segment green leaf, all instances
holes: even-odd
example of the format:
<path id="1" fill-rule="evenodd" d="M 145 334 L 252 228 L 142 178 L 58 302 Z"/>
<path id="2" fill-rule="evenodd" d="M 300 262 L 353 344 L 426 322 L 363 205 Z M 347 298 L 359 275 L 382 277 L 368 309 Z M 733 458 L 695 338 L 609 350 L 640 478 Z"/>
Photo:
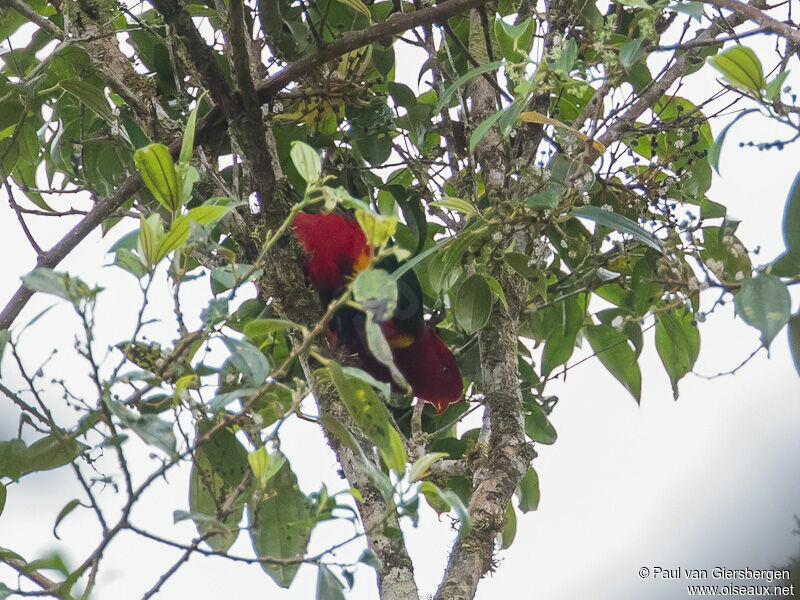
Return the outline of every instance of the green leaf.
<path id="1" fill-rule="evenodd" d="M 406 84 L 390 81 L 387 84 L 387 88 L 396 105 L 412 109 L 417 105 L 417 99 L 413 91 Z"/>
<path id="2" fill-rule="evenodd" d="M 639 8 L 647 10 L 653 10 L 653 7 L 645 0 L 616 0 L 619 4 L 630 7 L 635 8 Z"/>
<path id="3" fill-rule="evenodd" d="M 201 319 L 206 327 L 211 328 L 225 319 L 229 313 L 229 303 L 227 298 L 212 298 L 205 309 L 201 313 Z"/>
<path id="4" fill-rule="evenodd" d="M 456 297 L 453 311 L 456 319 L 460 326 L 469 333 L 473 333 L 481 329 L 487 324 L 491 314 L 492 305 L 494 296 L 492 290 L 484 277 L 477 273 L 470 276 L 460 287 Z"/>
<path id="5" fill-rule="evenodd" d="M 196 123 L 199 107 L 205 93 L 198 100 L 195 107 L 190 114 L 183 136 L 179 158 L 179 162 L 187 164 L 190 162 L 193 153 L 195 133 Z"/>
<path id="6" fill-rule="evenodd" d="M 151 266 L 155 264 L 154 257 L 156 256 L 159 244 L 164 235 L 163 226 L 160 215 L 155 213 L 146 218 L 140 214 L 140 226 L 138 238 L 138 250 L 146 265 Z"/>
<path id="7" fill-rule="evenodd" d="M 438 207 L 453 211 L 459 212 L 463 214 L 468 218 L 477 214 L 477 210 L 473 204 L 463 199 L 450 196 L 445 196 L 439 201 L 430 202 L 429 205 Z"/>
<path id="8" fill-rule="evenodd" d="M 187 215 L 190 220 L 199 223 L 200 225 L 207 226 L 222 218 L 225 215 L 233 209 L 233 206 L 216 204 L 214 205 L 202 205 L 189 210 Z"/>
<path id="9" fill-rule="evenodd" d="M 706 219 L 722 218 L 726 216 L 727 212 L 727 208 L 723 205 L 709 200 L 706 198 L 701 199 L 701 218 Z"/>
<path id="10" fill-rule="evenodd" d="M 438 113 L 447 105 L 454 94 L 463 84 L 475 77 L 484 73 L 496 70 L 502 66 L 503 61 L 496 61 L 473 68 L 458 78 L 444 91 L 437 104 L 433 112 Z"/>
<path id="11" fill-rule="evenodd" d="M 156 200 L 172 214 L 176 213 L 181 206 L 182 200 L 182 185 L 178 178 L 175 165 L 169 151 L 168 147 L 162 144 L 151 144 L 143 148 L 138 149 L 134 154 L 134 163 L 141 173 L 144 183 Z"/>
<path id="12" fill-rule="evenodd" d="M 598 224 L 632 236 L 635 239 L 658 251 L 663 254 L 663 245 L 659 239 L 651 233 L 643 229 L 633 221 L 619 214 L 593 206 L 585 206 L 573 211 L 573 216 L 585 218 L 595 222 Z"/>
<path id="13" fill-rule="evenodd" d="M 450 455 L 445 452 L 433 452 L 425 455 L 414 462 L 409 472 L 409 481 L 414 482 L 423 479 L 428 475 L 430 467 L 437 461 Z"/>
<path id="14" fill-rule="evenodd" d="M 48 268 L 41 267 L 22 277 L 23 285 L 33 291 L 55 295 L 70 301 L 76 306 L 84 299 L 93 299 L 99 290 L 90 288 L 80 279 L 71 277 L 65 274 L 56 272 Z"/>
<path id="15" fill-rule="evenodd" d="M 278 472 L 267 483 L 257 503 L 247 505 L 250 535 L 257 556 L 274 557 L 288 559 L 303 556 L 306 551 L 312 528 L 314 524 L 310 500 L 298 489 L 297 480 L 287 460 Z M 289 588 L 301 563 L 287 564 L 260 562 L 262 568 L 281 588 Z"/>
<path id="16" fill-rule="evenodd" d="M 110 106 L 104 95 L 103 90 L 83 80 L 72 79 L 60 81 L 57 85 L 79 100 L 84 105 L 107 122 L 113 122 L 115 118 Z"/>
<path id="17" fill-rule="evenodd" d="M 501 109 L 483 120 L 473 131 L 470 137 L 470 144 L 469 146 L 470 154 L 473 154 L 478 144 L 491 127 L 501 118 L 506 109 Z"/>
<path id="18" fill-rule="evenodd" d="M 529 401 L 524 403 L 525 416 L 524 417 L 524 423 L 526 434 L 534 441 L 542 444 L 549 445 L 553 444 L 557 438 L 557 433 L 555 429 L 549 421 L 542 408 L 534 401 Z"/>
<path id="19" fill-rule="evenodd" d="M 0 481 L 0 515 L 2 515 L 5 505 L 7 497 L 7 487 Z M 0 592 L 2 592 L 2 589 L 0 589 Z M 1 595 L 0 593 L 0 597 L 2 597 Z"/>
<path id="20" fill-rule="evenodd" d="M 370 211 L 357 209 L 355 215 L 358 223 L 365 235 L 368 244 L 373 247 L 378 248 L 386 244 L 395 232 L 397 225 L 397 220 L 392 216 L 383 216 Z"/>
<path id="21" fill-rule="evenodd" d="M 119 402 L 105 396 L 104 401 L 111 411 L 120 421 L 123 426 L 130 429 L 147 444 L 154 446 L 171 456 L 175 451 L 176 441 L 171 424 L 162 420 L 155 414 L 146 414 L 138 415 Z"/>
<path id="22" fill-rule="evenodd" d="M 693 316 L 689 310 L 683 309 L 656 313 L 656 327 L 655 342 L 657 351 L 670 379 L 675 399 L 678 398 L 678 381 L 691 370 L 698 356 L 700 347 L 700 335 L 698 329 L 693 323 Z"/>
<path id="23" fill-rule="evenodd" d="M 227 515 L 222 513 L 223 506 L 231 493 L 242 483 L 249 470 L 247 452 L 228 428 L 220 428 L 199 446 L 193 458 L 190 481 L 189 504 L 192 518 L 199 534 L 207 537 L 203 540 L 215 551 L 226 552 L 235 541 L 239 531 L 238 526 L 242 516 L 244 504 L 249 494 L 242 492 L 233 502 Z M 208 421 L 201 421 L 198 426 L 198 438 L 204 437 L 214 425 Z"/>
<path id="24" fill-rule="evenodd" d="M 509 309 L 502 286 L 500 284 L 495 278 L 490 275 L 484 275 L 486 282 L 490 288 L 492 292 L 500 301 L 504 308 L 507 314 Z"/>
<path id="25" fill-rule="evenodd" d="M 120 248 L 116 251 L 114 264 L 135 276 L 138 280 L 147 274 L 147 269 L 142 263 L 141 259 L 129 249 L 125 248 Z"/>
<path id="26" fill-rule="evenodd" d="M 208 405 L 209 410 L 214 413 L 218 412 L 223 409 L 229 404 L 234 401 L 240 399 L 255 395 L 260 390 L 257 388 L 242 387 L 231 391 L 218 394 L 214 397 Z"/>
<path id="27" fill-rule="evenodd" d="M 266 356 L 256 347 L 252 344 L 244 340 L 238 340 L 234 338 L 224 337 L 223 340 L 231 353 L 231 362 L 239 371 L 244 377 L 246 384 L 253 386 L 259 386 L 265 381 L 269 371 L 269 365 Z"/>
<path id="28" fill-rule="evenodd" d="M 0 583 L 0 600 L 5 600 L 13 595 L 14 595 L 14 591 L 1 582 Z"/>
<path id="29" fill-rule="evenodd" d="M 26 444 L 21 439 L 15 439 L 4 442 L 0 442 L 0 477 L 9 477 L 15 480 L 23 475 L 26 467 L 25 454 L 27 450 Z"/>
<path id="30" fill-rule="evenodd" d="M 536 209 L 553 210 L 557 208 L 559 200 L 560 200 L 564 193 L 564 189 L 560 189 L 549 188 L 536 193 L 526 198 L 524 201 L 529 207 Z"/>
<path id="31" fill-rule="evenodd" d="M 462 539 L 468 537 L 472 527 L 473 523 L 466 507 L 457 494 L 451 490 L 442 490 L 430 481 L 423 481 L 420 486 L 420 492 L 426 495 L 432 495 L 442 501 L 455 511 L 461 523 L 461 528 L 458 536 Z"/>
<path id="32" fill-rule="evenodd" d="M 735 86 L 760 96 L 765 84 L 762 65 L 754 52 L 749 48 L 737 45 L 708 59 L 712 66 L 720 71 L 728 81 Z"/>
<path id="33" fill-rule="evenodd" d="M 274 333 L 294 329 L 302 329 L 302 326 L 289 320 L 274 318 L 256 319 L 246 323 L 243 329 L 243 333 L 249 338 L 254 339 L 264 337 Z"/>
<path id="34" fill-rule="evenodd" d="M 369 10 L 365 4 L 360 0 L 337 0 L 345 5 L 371 19 L 371 14 Z"/>
<path id="35" fill-rule="evenodd" d="M 633 396 L 638 403 L 641 398 L 641 373 L 633 349 L 629 346 L 627 336 L 608 325 L 593 325 L 585 328 L 584 332 L 598 358 L 607 369 Z"/>
<path id="36" fill-rule="evenodd" d="M 800 313 L 792 316 L 789 322 L 789 340 L 790 348 L 794 363 L 799 375 L 800 373 Z"/>
<path id="37" fill-rule="evenodd" d="M 501 549 L 507 549 L 512 545 L 517 531 L 517 523 L 516 514 L 512 502 L 510 500 L 506 509 L 504 526 L 501 532 Z"/>
<path id="38" fill-rule="evenodd" d="M 577 57 L 578 51 L 577 43 L 574 38 L 570 38 L 562 50 L 557 60 L 552 66 L 554 70 L 562 73 L 563 75 L 568 76 L 574 66 L 575 61 Z"/>
<path id="39" fill-rule="evenodd" d="M 64 438 L 51 434 L 36 441 L 29 447 L 21 440 L 13 440 L 6 442 L 0 442 L 0 477 L 7 476 L 15 480 L 28 473 L 54 469 L 70 463 L 90 448 L 71 437 Z"/>
<path id="40" fill-rule="evenodd" d="M 576 295 L 545 309 L 542 314 L 542 320 L 547 326 L 544 336 L 545 340 L 545 346 L 542 357 L 542 374 L 546 377 L 557 367 L 565 363 L 572 355 L 576 342 L 578 333 L 585 317 L 587 300 L 585 295 Z"/>
<path id="41" fill-rule="evenodd" d="M 530 467 L 521 480 L 517 489 L 517 493 L 519 500 L 519 507 L 522 512 L 537 511 L 540 500 L 540 492 L 538 475 L 534 468 Z"/>
<path id="42" fill-rule="evenodd" d="M 268 453 L 265 446 L 261 446 L 258 450 L 248 453 L 247 460 L 256 479 L 263 486 L 270 479 L 281 469 L 286 459 L 280 452 Z"/>
<path id="43" fill-rule="evenodd" d="M 358 562 L 365 564 L 372 567 L 377 571 L 379 571 L 383 568 L 382 563 L 379 557 L 371 549 L 367 548 L 362 553 L 360 557 Z M 360 498 L 360 494 L 352 487 L 352 491 L 356 492 Z M 363 499 L 356 498 L 361 502 L 363 502 Z"/>
<path id="44" fill-rule="evenodd" d="M 385 336 L 379 324 L 368 314 L 365 321 L 365 332 L 367 344 L 370 352 L 376 359 L 390 370 L 393 379 L 410 393 L 410 389 L 404 377 L 395 364 L 390 345 Z"/>
<path id="45" fill-rule="evenodd" d="M 741 112 L 727 125 L 723 129 L 714 141 L 711 147 L 709 148 L 707 156 L 709 163 L 716 172 L 720 174 L 719 167 L 719 160 L 722 146 L 731 127 L 740 119 L 750 113 L 757 112 L 758 109 L 752 108 Z"/>
<path id="46" fill-rule="evenodd" d="M 169 231 L 161 239 L 158 244 L 154 258 L 154 264 L 159 262 L 171 252 L 175 250 L 185 243 L 188 238 L 190 231 L 190 219 L 186 216 L 179 216 L 172 224 Z"/>
<path id="47" fill-rule="evenodd" d="M 700 253 L 701 258 L 709 270 L 721 281 L 725 283 L 738 282 L 751 275 L 752 265 L 748 254 L 745 248 L 728 226 L 718 227 L 711 226 L 703 228 L 703 247 Z"/>
<path id="48" fill-rule="evenodd" d="M 351 433 L 341 422 L 329 415 L 321 415 L 320 421 L 328 434 L 336 438 L 345 446 L 354 452 L 360 459 L 370 483 L 379 491 L 384 499 L 388 500 L 392 498 L 394 493 L 394 488 L 388 476 L 373 463 L 365 454 L 364 450 Z M 328 371 L 321 369 L 314 373 L 315 379 L 320 379 L 323 374 L 329 378 L 330 375 Z"/>
<path id="49" fill-rule="evenodd" d="M 787 250 L 787 254 L 797 262 L 800 257 L 800 173 L 798 173 L 793 182 L 789 192 L 785 206 L 783 218 L 783 234 L 784 240 Z"/>
<path id="50" fill-rule="evenodd" d="M 318 568 L 318 572 L 316 594 L 316 600 L 346 600 L 343 591 L 344 587 L 340 580 L 331 572 L 326 565 L 320 564 Z"/>
<path id="51" fill-rule="evenodd" d="M 667 9 L 686 14 L 690 16 L 699 22 L 702 20 L 704 13 L 704 7 L 702 2 L 696 1 L 680 1 L 676 4 L 668 6 Z"/>
<path id="52" fill-rule="evenodd" d="M 528 18 L 523 21 L 515 25 L 508 25 L 501 19 L 495 19 L 494 30 L 495 37 L 505 58 L 511 62 L 516 63 L 527 62 L 528 55 L 535 30 L 535 24 L 532 18 Z"/>
<path id="53" fill-rule="evenodd" d="M 647 55 L 644 51 L 640 49 L 645 38 L 640 37 L 627 43 L 620 49 L 619 58 L 620 63 L 625 69 L 629 69 L 633 64 L 638 62 Z"/>
<path id="54" fill-rule="evenodd" d="M 353 377 L 346 376 L 339 365 L 332 361 L 325 365 L 348 412 L 368 438 L 377 446 L 385 463 L 399 474 L 404 474 L 407 459 L 406 452 L 398 432 L 392 427 L 386 407 L 380 400 L 373 389 L 362 381 Z"/>
<path id="55" fill-rule="evenodd" d="M 57 539 L 61 539 L 57 532 L 57 528 L 61 521 L 78 506 L 80 505 L 80 500 L 76 499 L 72 499 L 64 506 L 58 514 L 55 521 L 53 529 L 53 536 Z M 2 507 L 0 507 L 0 512 L 2 512 Z"/>
<path id="56" fill-rule="evenodd" d="M 308 184 L 315 183 L 319 180 L 322 170 L 322 165 L 320 157 L 316 150 L 304 142 L 298 141 L 293 141 L 291 148 L 290 155 L 292 162 L 300 175 Z"/>
<path id="57" fill-rule="evenodd" d="M 766 89 L 766 99 L 770 100 L 774 100 L 778 97 L 782 87 L 785 80 L 789 74 L 788 70 L 780 73 L 771 81 L 767 84 Z"/>
<path id="58" fill-rule="evenodd" d="M 397 283 L 388 272 L 381 269 L 368 269 L 359 273 L 353 283 L 353 297 L 375 321 L 382 322 L 391 319 L 397 306 L 398 296 Z"/>
<path id="59" fill-rule="evenodd" d="M 747 323 L 760 331 L 762 344 L 768 348 L 771 342 L 777 334 L 788 322 L 790 317 L 791 303 L 790 295 L 786 286 L 778 277 L 765 273 L 761 273 L 755 278 L 745 280 L 740 291 L 735 298 L 735 305 L 737 313 Z"/>

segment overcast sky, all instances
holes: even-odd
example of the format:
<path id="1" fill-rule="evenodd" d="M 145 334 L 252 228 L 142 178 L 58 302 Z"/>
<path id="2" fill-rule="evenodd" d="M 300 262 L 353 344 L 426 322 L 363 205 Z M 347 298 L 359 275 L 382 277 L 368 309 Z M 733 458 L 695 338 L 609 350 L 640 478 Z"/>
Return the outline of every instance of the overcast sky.
<path id="1" fill-rule="evenodd" d="M 545 600 L 667 598 L 684 597 L 683 584 L 638 578 L 639 567 L 694 568 L 767 568 L 783 564 L 800 546 L 800 538 L 792 535 L 793 515 L 800 510 L 800 384 L 789 355 L 785 330 L 773 343 L 770 360 L 763 351 L 736 375 L 709 381 L 689 374 L 680 385 L 681 397 L 676 403 L 649 336 L 640 362 L 644 381 L 640 407 L 595 359 L 569 371 L 567 383 L 555 382 L 548 391 L 561 399 L 551 418 L 560 436 L 552 447 L 536 446 L 542 498 L 539 510 L 519 518 L 517 538 L 511 549 L 499 554 L 498 571 L 482 583 L 477 597 L 486 600 L 505 594 Z M 710 198 L 727 206 L 729 214 L 743 221 L 738 234 L 748 248 L 762 246 L 753 264 L 764 264 L 783 251 L 780 224 L 786 194 L 799 166 L 797 146 L 769 153 L 737 148 L 738 141 L 769 140 L 778 134 L 768 121 L 754 117 L 729 134 L 722 158 L 722 177 L 715 176 Z M 59 548 L 74 566 L 96 543 L 92 514 L 76 510 L 60 525 L 61 543 L 51 536 L 56 514 L 69 499 L 82 496 L 68 468 L 25 477 L 22 484 L 10 487 L 6 509 L 0 518 L 0 544 L 31 558 Z M 259 567 L 196 557 L 165 585 L 161 598 L 192 597 L 201 600 L 262 590 L 273 598 L 308 598 L 314 593 L 315 569 L 303 566 L 291 591 L 279 591 Z M 115 231 L 105 240 L 96 233 L 59 267 L 107 288 L 100 301 L 100 344 L 122 339 L 133 324 L 129 300 L 137 293 L 132 277 L 114 268 L 100 268 L 110 260 L 99 252 L 123 233 Z M 96 598 L 138 599 L 180 553 L 123 535 L 108 548 Z M 702 325 L 702 348 L 695 372 L 708 375 L 733 368 L 758 346 L 758 332 L 734 319 L 730 305 Z M 308 423 L 294 423 L 282 430 L 282 446 L 307 493 L 317 489 L 320 481 L 341 490 L 334 459 L 317 430 Z M 168 537 L 189 539 L 194 529 L 188 523 L 172 524 L 172 510 L 186 508 L 188 469 L 175 469 L 145 497 L 134 512 L 133 522 Z M 70 352 L 77 321 L 62 303 L 26 334 L 22 350 L 33 366 L 56 346 L 60 351 L 54 366 L 79 378 L 87 368 Z M 422 594 L 435 592 L 453 535 L 448 522 L 427 511 L 418 529 L 406 531 Z M 6 202 L 0 202 L 0 255 L 6 258 L 0 276 L 0 304 L 5 302 L 35 261 Z M 65 229 L 64 221 L 31 220 L 45 247 L 57 240 Z M 714 83 L 710 74 L 692 77 L 681 95 L 699 100 Z M 360 569 L 353 598 L 375 598 L 374 576 L 368 569 Z M 345 531 L 325 524 L 315 532 L 311 548 L 321 549 Z M 0 398 L 0 440 L 15 437 L 17 422 L 5 418 L 9 407 Z M 184 300 L 196 309 L 186 312 L 198 316 L 206 283 L 185 289 Z M 408 68 L 400 77 L 413 85 L 419 64 L 410 52 L 398 64 Z M 17 322 L 23 323 L 54 300 L 36 297 Z M 143 447 L 137 467 L 140 475 L 155 464 Z M 244 535 L 231 551 L 245 556 L 253 553 Z M 358 556 L 361 548 L 354 546 L 336 555 L 343 561 Z M 157 288 L 155 306 L 169 301 L 167 286 Z M 0 567 L 0 580 L 15 586 L 16 577 Z M 3 379 L 8 386 L 22 386 L 12 373 Z M 105 494 L 109 507 L 120 501 Z M 761 55 L 769 56 L 770 43 L 765 43 Z M 160 334 L 169 343 L 172 330 Z M 51 390 L 54 406 L 60 395 Z"/>

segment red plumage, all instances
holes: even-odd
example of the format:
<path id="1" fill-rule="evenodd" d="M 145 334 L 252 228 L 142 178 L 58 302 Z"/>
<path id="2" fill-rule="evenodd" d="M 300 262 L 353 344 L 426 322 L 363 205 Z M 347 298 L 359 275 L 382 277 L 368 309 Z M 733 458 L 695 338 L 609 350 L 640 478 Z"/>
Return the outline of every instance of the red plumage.
<path id="1" fill-rule="evenodd" d="M 459 400 L 463 390 L 463 382 L 453 354 L 437 334 L 422 318 L 422 300 L 418 282 L 412 270 L 403 275 L 407 285 L 398 286 L 400 296 L 397 310 L 391 319 L 380 324 L 383 332 L 391 347 L 395 364 L 411 386 L 414 396 L 434 405 L 438 414 Z M 367 265 L 372 252 L 366 241 L 366 237 L 354 219 L 336 213 L 322 214 L 299 213 L 294 219 L 293 230 L 309 257 L 303 268 L 308 280 L 325 302 L 329 302 L 344 289 L 349 279 Z M 368 350 L 364 326 L 365 314 L 348 307 L 339 310 L 331 323 L 330 341 L 337 346 L 343 346 L 359 357 L 359 366 L 379 380 L 391 382 L 392 378 L 388 368 L 377 360 Z"/>
<path id="2" fill-rule="evenodd" d="M 347 278 L 353 274 L 359 261 L 368 256 L 370 251 L 364 234 L 355 220 L 346 218 L 334 213 L 324 214 L 300 213 L 296 215 L 292 225 L 295 233 L 310 258 L 303 267 L 308 280 L 327 303 L 342 290 L 346 283 Z"/>

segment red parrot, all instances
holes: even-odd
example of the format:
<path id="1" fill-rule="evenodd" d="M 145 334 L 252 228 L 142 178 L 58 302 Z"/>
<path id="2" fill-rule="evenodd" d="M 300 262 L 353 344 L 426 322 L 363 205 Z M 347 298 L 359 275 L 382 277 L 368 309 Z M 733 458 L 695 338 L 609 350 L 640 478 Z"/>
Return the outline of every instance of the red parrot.
<path id="1" fill-rule="evenodd" d="M 415 396 L 434 405 L 438 414 L 460 399 L 463 389 L 461 374 L 451 351 L 431 327 L 424 320 L 421 288 L 413 270 L 408 270 L 398 280 L 398 302 L 392 318 L 379 324 L 391 348 L 395 364 L 410 385 Z M 292 226 L 308 257 L 303 267 L 305 276 L 326 304 L 341 293 L 350 279 L 369 265 L 373 253 L 364 233 L 352 216 L 335 213 L 321 214 L 297 213 Z M 337 311 L 330 323 L 329 338 L 334 346 L 346 348 L 359 358 L 359 366 L 379 380 L 389 382 L 393 381 L 389 369 L 375 358 L 368 349 L 365 331 L 365 314 L 351 307 L 343 307 Z M 389 271 L 397 267 L 395 259 L 386 259 L 376 266 Z"/>

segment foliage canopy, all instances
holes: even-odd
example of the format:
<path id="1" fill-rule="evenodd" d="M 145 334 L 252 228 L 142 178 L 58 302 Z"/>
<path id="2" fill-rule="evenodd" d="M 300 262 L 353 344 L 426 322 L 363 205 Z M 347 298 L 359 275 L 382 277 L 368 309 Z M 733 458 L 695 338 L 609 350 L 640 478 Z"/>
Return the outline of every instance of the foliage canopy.
<path id="1" fill-rule="evenodd" d="M 701 348 L 701 322 L 718 306 L 733 299 L 738 316 L 757 329 L 766 348 L 788 323 L 795 358 L 800 350 L 800 315 L 792 316 L 789 288 L 800 276 L 800 178 L 788 193 L 784 222 L 785 254 L 758 266 L 736 235 L 739 223 L 706 196 L 731 129 L 743 117 L 778 120 L 790 133 L 789 139 L 760 141 L 760 150 L 779 150 L 800 136 L 800 111 L 786 82 L 800 36 L 781 9 L 729 0 L 688 1 L 448 0 L 440 4 L 351 0 L 285 0 L 119 3 L 112 0 L 0 0 L 0 173 L 12 209 L 39 261 L 0 315 L 0 356 L 4 382 L 0 387 L 19 419 L 18 438 L 0 441 L 0 509 L 30 473 L 71 465 L 87 497 L 66 502 L 55 527 L 74 510 L 94 510 L 99 526 L 97 548 L 78 566 L 1 551 L 3 561 L 30 579 L 37 590 L 59 598 L 91 597 L 106 546 L 125 530 L 186 550 L 144 596 L 148 599 L 192 554 L 225 555 L 240 535 L 250 536 L 255 554 L 237 559 L 259 564 L 278 586 L 289 587 L 302 562 L 318 566 L 318 598 L 342 598 L 356 565 L 336 563 L 331 552 L 345 543 L 364 543 L 360 562 L 376 570 L 382 598 L 419 597 L 400 523 L 417 523 L 420 501 L 457 518 L 459 531 L 436 598 L 472 598 L 495 553 L 513 543 L 517 514 L 535 510 L 540 499 L 533 444 L 553 444 L 557 433 L 547 418 L 557 402 L 547 383 L 565 374 L 582 339 L 636 402 L 644 379 L 636 359 L 652 339 L 676 397 Z M 458 357 L 467 397 L 441 414 L 373 378 L 327 346 L 320 335 L 338 307 L 356 305 L 374 319 L 397 301 L 396 281 L 413 268 L 422 286 L 426 311 Z M 292 218 L 302 211 L 352 211 L 377 255 L 327 308 L 306 284 L 301 267 L 305 258 L 291 232 Z M 75 394 L 43 357 L 18 352 L 26 327 L 15 320 L 33 292 L 53 295 L 70 304 L 78 317 L 77 354 L 90 367 L 91 395 Z M 98 226 L 110 240 L 114 266 L 136 279 L 141 297 L 120 308 L 134 323 L 108 350 L 96 342 L 95 316 L 105 292 L 57 269 L 59 263 Z M 300 418 L 323 428 L 347 481 L 342 490 L 304 493 L 280 444 L 282 423 Z M 175 521 L 192 520 L 198 536 L 174 541 L 133 527 L 129 513 L 155 480 L 187 460 L 191 465 L 188 506 L 175 507 Z M 316 554 L 306 552 L 313 527 L 332 519 L 349 521 L 353 535 Z M 720 85 L 697 103 L 680 95 L 683 78 L 716 69 Z M 69 223 L 62 240 L 47 250 L 29 221 L 46 217 Z M 158 457 L 161 465 L 142 477 L 130 471 L 136 437 Z M 186 315 L 181 288 L 208 282 L 203 313 Z M 775 55 L 760 56 L 745 44 L 755 34 L 777 38 Z M 151 289 L 169 283 L 175 306 L 150 304 Z M 378 327 L 367 338 L 375 356 L 392 363 Z M 733 109 L 735 117 L 714 137 L 709 120 Z M 404 265 L 390 276 L 373 266 L 388 255 Z M 458 427 L 471 413 L 480 416 L 481 428 Z M 711 311 L 700 311 L 702 295 L 718 295 Z M 115 493 L 123 500 L 110 508 L 105 498 Z M 410 74 L 407 57 L 423 55 Z M 15 591 L 0 583 L 0 599 Z M 52 404 L 75 408 L 70 417 Z"/>

